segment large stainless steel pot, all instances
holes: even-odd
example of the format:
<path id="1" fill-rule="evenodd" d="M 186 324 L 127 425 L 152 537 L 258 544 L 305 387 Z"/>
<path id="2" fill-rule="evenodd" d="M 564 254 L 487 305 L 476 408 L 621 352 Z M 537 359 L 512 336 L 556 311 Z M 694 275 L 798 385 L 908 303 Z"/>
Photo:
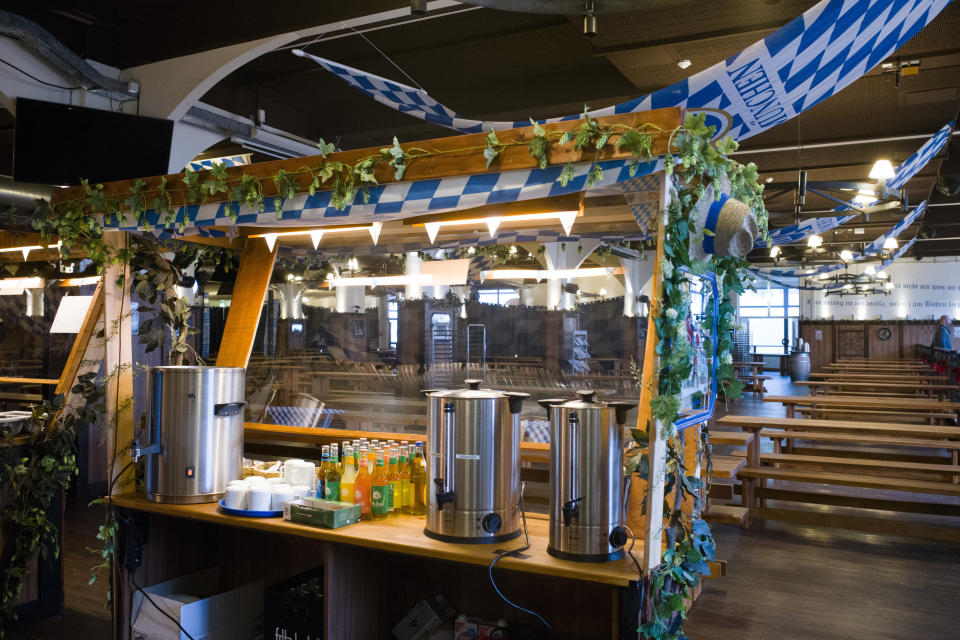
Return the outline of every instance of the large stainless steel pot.
<path id="1" fill-rule="evenodd" d="M 467 380 L 467 389 L 425 391 L 428 401 L 427 461 L 428 499 L 427 523 L 424 532 L 428 537 L 453 542 L 488 543 L 512 539 L 520 535 L 519 508 L 520 492 L 519 468 L 520 412 L 522 402 L 529 394 L 481 389 L 479 380 Z"/>
<path id="2" fill-rule="evenodd" d="M 622 548 L 628 539 L 623 524 L 623 430 L 627 411 L 637 405 L 629 402 L 601 402 L 594 399 L 594 390 L 578 391 L 579 400 L 552 399 L 538 402 L 548 411 L 551 424 L 550 457 L 550 519 L 548 551 L 551 555 L 570 560 L 598 562 L 616 559 L 623 556 Z"/>
<path id="3" fill-rule="evenodd" d="M 229 481 L 240 477 L 242 468 L 243 440 L 243 411 L 245 388 L 245 372 L 243 368 L 182 366 L 151 367 L 148 376 L 148 425 L 145 445 L 135 442 L 131 454 L 136 458 L 146 455 L 145 472 L 146 498 L 157 502 L 174 503 L 193 503 L 214 502 L 221 498 Z"/>

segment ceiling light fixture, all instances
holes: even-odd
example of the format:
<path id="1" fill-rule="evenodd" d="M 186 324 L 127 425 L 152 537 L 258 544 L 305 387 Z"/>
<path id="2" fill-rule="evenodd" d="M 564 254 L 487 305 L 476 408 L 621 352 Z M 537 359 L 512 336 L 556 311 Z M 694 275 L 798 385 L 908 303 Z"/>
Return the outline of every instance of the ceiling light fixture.
<path id="1" fill-rule="evenodd" d="M 62 280 L 58 283 L 60 287 L 69 287 L 96 284 L 100 282 L 100 276 L 92 276 L 86 277 L 71 278 Z"/>
<path id="2" fill-rule="evenodd" d="M 598 19 L 595 13 L 595 3 L 591 1 L 587 1 L 585 4 L 585 13 L 583 19 L 583 33 L 585 37 L 596 37 L 598 30 Z"/>
<path id="3" fill-rule="evenodd" d="M 769 254 L 770 258 L 777 259 L 778 257 L 782 252 L 780 247 L 775 245 L 771 247 Z"/>
<path id="4" fill-rule="evenodd" d="M 676 63 L 679 68 L 684 70 L 688 68 L 692 65 L 692 62 L 688 59 L 681 59 Z"/>
<path id="5" fill-rule="evenodd" d="M 839 257 L 843 262 L 848 262 L 853 259 L 853 255 L 851 251 L 847 249 L 845 249 L 840 252 Z"/>
<path id="6" fill-rule="evenodd" d="M 502 222 L 509 222 L 554 219 L 559 220 L 566 236 L 571 233 L 574 222 L 580 214 L 580 210 L 570 210 L 567 211 L 536 213 L 453 220 L 445 220 L 420 223 L 425 227 L 431 244 L 434 243 L 441 227 L 448 226 L 486 225 L 491 239 L 495 237 L 497 230 Z"/>
<path id="7" fill-rule="evenodd" d="M 622 272 L 622 270 L 615 268 L 597 267 L 591 268 L 544 270 L 514 269 L 501 269 L 482 272 L 484 279 L 510 280 L 525 279 L 533 279 L 538 281 L 549 280 L 579 278 L 583 277 L 612 276 Z"/>
<path id="8" fill-rule="evenodd" d="M 432 274 L 417 274 L 415 275 L 407 275 L 374 277 L 328 278 L 327 283 L 330 288 L 337 287 L 362 286 L 366 287 L 389 286 L 387 285 L 397 286 L 416 285 L 427 286 L 432 284 L 433 278 Z"/>
<path id="9" fill-rule="evenodd" d="M 807 243 L 807 247 L 814 249 L 819 248 L 823 244 L 823 240 L 821 236 L 817 235 L 813 235 L 808 238 Z"/>
<path id="10" fill-rule="evenodd" d="M 896 238 L 891 235 L 884 240 L 882 248 L 885 250 L 895 250 L 899 248 L 898 242 Z"/>
<path id="11" fill-rule="evenodd" d="M 876 276 L 877 274 L 876 268 L 871 264 L 872 265 L 867 265 L 864 270 L 864 274 L 870 276 Z"/>
<path id="12" fill-rule="evenodd" d="M 869 177 L 876 180 L 887 180 L 895 176 L 895 171 L 890 161 L 886 159 L 880 159 L 875 162 L 870 172 Z"/>
<path id="13" fill-rule="evenodd" d="M 313 242 L 314 249 L 318 248 L 320 241 L 325 234 L 332 233 L 348 232 L 365 230 L 369 232 L 374 245 L 378 244 L 380 233 L 382 229 L 382 223 L 378 222 L 374 222 L 369 225 L 363 225 L 343 227 L 325 228 L 298 231 L 278 232 L 272 232 L 247 236 L 250 238 L 263 238 L 266 242 L 269 250 L 272 252 L 278 237 L 295 236 L 309 236 Z"/>

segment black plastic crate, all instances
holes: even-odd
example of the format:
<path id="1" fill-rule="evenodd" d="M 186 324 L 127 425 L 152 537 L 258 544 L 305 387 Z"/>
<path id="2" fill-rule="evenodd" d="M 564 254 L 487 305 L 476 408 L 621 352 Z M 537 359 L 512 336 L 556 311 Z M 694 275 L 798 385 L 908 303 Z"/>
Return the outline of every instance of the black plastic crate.
<path id="1" fill-rule="evenodd" d="M 324 572 L 322 565 L 308 571 L 266 588 L 264 592 L 264 637 L 273 640 L 322 640 L 324 632 Z"/>

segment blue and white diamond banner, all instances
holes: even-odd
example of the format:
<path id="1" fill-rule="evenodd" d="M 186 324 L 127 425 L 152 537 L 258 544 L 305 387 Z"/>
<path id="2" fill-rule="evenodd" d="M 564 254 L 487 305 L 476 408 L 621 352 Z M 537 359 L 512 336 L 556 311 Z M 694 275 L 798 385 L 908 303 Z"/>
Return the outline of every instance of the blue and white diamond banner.
<path id="1" fill-rule="evenodd" d="M 709 124 L 715 124 L 719 133 L 729 132 L 735 139 L 745 139 L 790 119 L 836 93 L 863 75 L 897 50 L 925 26 L 948 4 L 950 0 L 823 0 L 783 27 L 734 56 L 667 88 L 629 101 L 592 112 L 595 116 L 640 112 L 658 108 L 681 106 L 690 111 L 707 110 Z M 525 126 L 527 121 L 503 122 L 475 120 L 462 117 L 430 97 L 427 92 L 297 50 L 295 54 L 310 58 L 335 75 L 380 103 L 418 118 L 465 133 Z M 577 114 L 543 121 L 552 122 L 580 118 Z"/>
<path id="2" fill-rule="evenodd" d="M 887 239 L 896 238 L 907 228 L 917 221 L 926 210 L 928 202 L 924 201 L 886 232 L 879 236 L 865 247 L 863 252 L 854 254 L 851 261 L 861 261 L 880 253 Z M 773 277 L 782 278 L 808 277 L 825 273 L 829 273 L 843 268 L 843 264 L 834 264 L 830 265 L 824 265 L 814 268 L 780 269 L 752 269 L 753 273 L 765 278 Z"/>
<path id="3" fill-rule="evenodd" d="M 643 97 L 593 112 L 597 116 L 646 111 L 655 108 L 679 106 L 708 114 L 707 122 L 741 140 L 781 123 L 839 91 L 907 42 L 948 4 L 948 0 L 823 0 L 786 26 L 734 56 L 679 83 Z M 330 206 L 330 191 L 317 192 L 314 196 L 301 195 L 285 202 L 280 220 L 268 199 L 266 211 L 258 212 L 242 207 L 236 225 L 296 226 L 386 221 L 413 216 L 585 191 L 590 162 L 575 166 L 575 177 L 563 188 L 557 181 L 562 167 L 521 170 L 381 185 L 369 190 L 369 201 L 360 195 L 343 211 Z M 416 89 L 341 65 L 335 73 L 381 103 L 459 131 L 474 132 L 489 128 L 512 128 L 529 122 L 491 122 L 465 120 Z M 201 228 L 232 225 L 221 203 L 180 208 L 176 220 L 187 224 L 183 235 L 202 233 Z M 598 163 L 605 173 L 594 188 L 608 187 L 628 179 L 662 170 L 662 160 L 641 165 L 633 176 L 629 173 L 630 159 Z M 117 226 L 125 231 L 145 230 L 128 222 Z M 148 218 L 153 226 L 161 216 L 149 210 Z M 578 114 L 549 121 L 578 119 Z"/>
<path id="4" fill-rule="evenodd" d="M 952 133 L 954 124 L 952 120 L 939 130 L 927 142 L 896 169 L 895 176 L 886 182 L 890 189 L 899 190 L 929 162 L 933 159 L 948 141 Z"/>

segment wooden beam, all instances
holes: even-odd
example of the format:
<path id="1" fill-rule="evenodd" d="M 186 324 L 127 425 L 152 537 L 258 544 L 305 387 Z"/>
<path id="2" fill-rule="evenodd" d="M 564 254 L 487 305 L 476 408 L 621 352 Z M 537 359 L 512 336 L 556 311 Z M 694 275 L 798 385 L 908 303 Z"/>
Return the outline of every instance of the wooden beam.
<path id="1" fill-rule="evenodd" d="M 247 239 L 241 255 L 240 264 L 218 354 L 217 366 L 247 368 L 264 300 L 270 281 L 276 256 L 276 244 L 272 252 L 268 249 L 265 241 L 261 239 Z"/>
<path id="2" fill-rule="evenodd" d="M 482 151 L 487 145 L 487 133 L 460 135 L 402 144 L 403 150 L 425 149 L 442 153 L 435 156 L 421 158 L 410 164 L 404 176 L 404 181 L 479 174 L 536 167 L 537 162 L 530 154 L 526 145 L 533 137 L 533 126 L 497 131 L 500 143 L 521 143 L 504 149 L 488 168 Z M 366 157 L 380 154 L 382 148 L 369 148 L 333 153 L 325 158 L 318 156 L 272 161 L 225 169 L 229 180 L 239 180 L 243 174 L 263 179 L 264 196 L 271 197 L 278 191 L 271 178 L 280 170 L 295 172 L 306 166 L 317 166 L 329 160 L 353 164 Z M 678 107 L 595 118 L 600 124 L 636 127 L 651 125 L 668 133 L 654 133 L 652 155 L 663 155 L 666 151 L 670 132 L 683 123 L 683 110 Z M 575 151 L 572 142 L 562 146 L 552 142 L 548 149 L 548 160 L 551 165 L 631 157 L 630 153 L 607 145 L 598 156 L 593 148 Z M 85 196 L 82 186 L 54 190 L 50 200 L 54 204 Z M 126 195 L 137 180 L 104 183 L 104 193 L 108 195 Z M 543 125 L 548 132 L 562 132 L 574 130 L 581 125 L 580 119 Z M 392 168 L 384 166 L 377 169 L 375 176 L 381 184 L 395 182 Z M 184 174 L 165 175 L 171 189 L 181 189 Z M 221 202 L 229 199 L 228 194 L 219 193 L 207 197 L 205 202 Z M 160 184 L 161 176 L 143 178 L 148 189 Z M 310 176 L 296 176 L 301 189 L 305 192 L 310 183 Z M 330 190 L 333 180 L 329 180 L 320 187 Z M 174 200 L 174 206 L 188 204 Z M 208 172 L 201 172 L 202 181 Z M 610 138 L 616 140 L 616 134 Z"/>
<path id="3" fill-rule="evenodd" d="M 106 379 L 105 400 L 106 414 L 107 476 L 108 488 L 113 485 L 113 493 L 133 491 L 135 474 L 126 473 L 118 480 L 110 476 L 124 467 L 120 459 L 127 454 L 127 444 L 132 441 L 134 433 L 132 345 L 133 336 L 131 325 L 131 273 L 128 265 L 120 263 L 107 265 L 103 276 L 104 299 L 105 362 Z M 129 245 L 129 234 L 117 231 L 106 231 L 103 238 L 116 250 L 127 249 Z"/>
<path id="4" fill-rule="evenodd" d="M 660 302 L 663 286 L 664 238 L 665 232 L 662 216 L 657 216 L 657 241 L 650 303 L 641 388 L 641 399 L 638 412 L 637 428 L 649 431 L 649 481 L 646 490 L 646 517 L 643 530 L 644 550 L 643 571 L 648 574 L 661 563 L 664 522 L 663 508 L 665 485 L 667 440 L 664 425 L 658 420 L 652 417 L 651 408 L 652 399 L 657 396 L 659 361 L 657 354 L 658 341 L 655 322 L 661 311 Z M 661 203 L 665 210 L 669 205 L 670 197 L 669 180 L 664 177 L 661 181 Z"/>
<path id="5" fill-rule="evenodd" d="M 102 322 L 102 317 L 104 310 L 104 301 L 105 293 L 102 279 L 96 288 L 86 314 L 56 386 L 55 394 L 62 394 L 66 397 L 75 384 L 76 379 L 89 344 L 98 324 Z"/>

